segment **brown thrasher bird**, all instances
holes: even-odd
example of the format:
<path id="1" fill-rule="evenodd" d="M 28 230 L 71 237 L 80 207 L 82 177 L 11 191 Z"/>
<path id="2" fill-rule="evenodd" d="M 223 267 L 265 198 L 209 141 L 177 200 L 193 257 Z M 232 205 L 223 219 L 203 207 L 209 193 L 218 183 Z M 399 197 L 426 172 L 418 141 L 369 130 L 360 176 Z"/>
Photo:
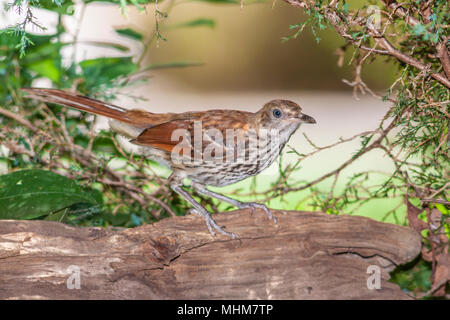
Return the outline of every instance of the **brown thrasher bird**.
<path id="1" fill-rule="evenodd" d="M 292 134 L 297 130 L 301 123 L 316 123 L 313 118 L 302 113 L 300 106 L 290 100 L 271 100 L 255 113 L 233 110 L 212 110 L 201 112 L 169 113 L 157 114 L 146 111 L 133 109 L 129 110 L 73 93 L 55 89 L 29 88 L 23 90 L 32 98 L 73 108 L 110 118 L 110 127 L 118 133 L 131 139 L 131 142 L 142 147 L 141 151 L 143 155 L 169 167 L 172 171 L 169 181 L 171 188 L 193 206 L 192 212 L 203 217 L 211 234 L 215 235 L 214 230 L 236 239 L 236 234 L 226 231 L 213 220 L 210 213 L 181 186 L 183 178 L 191 179 L 193 188 L 200 194 L 215 198 L 229 203 L 238 208 L 263 209 L 276 224 L 276 220 L 264 204 L 252 202 L 242 202 L 209 190 L 205 186 L 225 186 L 255 175 L 271 165 L 276 159 Z"/>

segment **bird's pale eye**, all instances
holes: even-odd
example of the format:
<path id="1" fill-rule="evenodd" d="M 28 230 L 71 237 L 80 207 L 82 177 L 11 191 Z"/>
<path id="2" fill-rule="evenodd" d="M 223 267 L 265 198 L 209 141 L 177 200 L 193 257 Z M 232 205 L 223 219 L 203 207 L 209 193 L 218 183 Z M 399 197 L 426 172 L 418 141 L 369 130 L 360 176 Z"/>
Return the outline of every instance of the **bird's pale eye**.
<path id="1" fill-rule="evenodd" d="M 281 118 L 283 114 L 281 110 L 279 109 L 273 109 L 272 113 L 275 118 Z"/>

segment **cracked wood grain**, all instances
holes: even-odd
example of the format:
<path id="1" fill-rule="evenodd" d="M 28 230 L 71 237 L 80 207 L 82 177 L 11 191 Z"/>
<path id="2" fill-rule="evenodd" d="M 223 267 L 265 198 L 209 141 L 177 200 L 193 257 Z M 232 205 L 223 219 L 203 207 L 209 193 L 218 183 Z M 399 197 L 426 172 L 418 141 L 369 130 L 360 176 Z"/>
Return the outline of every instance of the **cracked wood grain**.
<path id="1" fill-rule="evenodd" d="M 0 299 L 404 299 L 408 298 L 395 284 L 387 282 L 391 270 L 397 265 L 405 264 L 415 258 L 421 251 L 420 236 L 410 228 L 375 221 L 367 218 L 354 216 L 333 216 L 320 213 L 292 212 L 274 212 L 279 222 L 275 226 L 263 212 L 257 211 L 252 215 L 247 209 L 215 215 L 217 222 L 240 235 L 240 240 L 232 240 L 222 236 L 212 237 L 207 231 L 202 219 L 192 215 L 166 219 L 154 224 L 130 229 L 79 228 L 49 221 L 0 221 Z M 368 265 L 378 265 L 381 270 L 381 290 L 369 290 L 366 285 Z M 69 267 L 74 265 L 80 268 L 80 289 L 68 289 L 66 283 L 71 273 Z"/>

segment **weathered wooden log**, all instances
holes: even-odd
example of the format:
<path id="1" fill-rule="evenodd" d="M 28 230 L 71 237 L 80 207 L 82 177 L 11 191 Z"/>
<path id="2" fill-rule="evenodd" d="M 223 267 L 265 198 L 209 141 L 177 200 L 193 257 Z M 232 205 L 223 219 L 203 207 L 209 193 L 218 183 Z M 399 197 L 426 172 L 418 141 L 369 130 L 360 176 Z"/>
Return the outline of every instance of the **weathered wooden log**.
<path id="1" fill-rule="evenodd" d="M 202 219 L 194 215 L 165 219 L 157 223 L 130 229 L 78 228 L 55 222 L 0 220 L 0 299 L 404 299 L 409 297 L 396 285 L 387 281 L 394 267 L 411 261 L 419 254 L 421 247 L 420 236 L 409 228 L 375 221 L 364 217 L 301 212 L 275 212 L 279 224 L 273 224 L 263 212 L 257 211 L 252 215 L 247 209 L 214 215 L 217 222 L 240 235 L 240 239 L 234 240 L 221 236 L 214 237 L 209 234 Z M 380 270 L 381 281 L 377 290 L 377 270 Z"/>

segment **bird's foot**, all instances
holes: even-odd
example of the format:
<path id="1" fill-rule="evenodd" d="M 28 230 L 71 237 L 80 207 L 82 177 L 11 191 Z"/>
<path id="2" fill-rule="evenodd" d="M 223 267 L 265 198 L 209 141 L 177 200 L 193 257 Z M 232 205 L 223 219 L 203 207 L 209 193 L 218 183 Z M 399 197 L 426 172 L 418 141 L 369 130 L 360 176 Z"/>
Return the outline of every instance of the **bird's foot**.
<path id="1" fill-rule="evenodd" d="M 242 202 L 236 206 L 240 209 L 244 209 L 249 208 L 251 209 L 251 214 L 253 214 L 256 207 L 257 208 L 264 210 L 269 218 L 270 219 L 276 224 L 277 222 L 277 220 L 272 214 L 266 205 L 260 203 L 252 202 Z"/>
<path id="2" fill-rule="evenodd" d="M 216 224 L 216 223 L 211 216 L 211 214 L 207 211 L 200 211 L 194 208 L 193 208 L 189 210 L 189 213 L 191 213 L 199 215 L 204 218 L 209 231 L 211 235 L 215 236 L 216 234 L 214 230 L 215 230 L 220 233 L 233 239 L 237 239 L 240 237 L 236 234 L 231 232 L 224 231 L 222 227 Z"/>

